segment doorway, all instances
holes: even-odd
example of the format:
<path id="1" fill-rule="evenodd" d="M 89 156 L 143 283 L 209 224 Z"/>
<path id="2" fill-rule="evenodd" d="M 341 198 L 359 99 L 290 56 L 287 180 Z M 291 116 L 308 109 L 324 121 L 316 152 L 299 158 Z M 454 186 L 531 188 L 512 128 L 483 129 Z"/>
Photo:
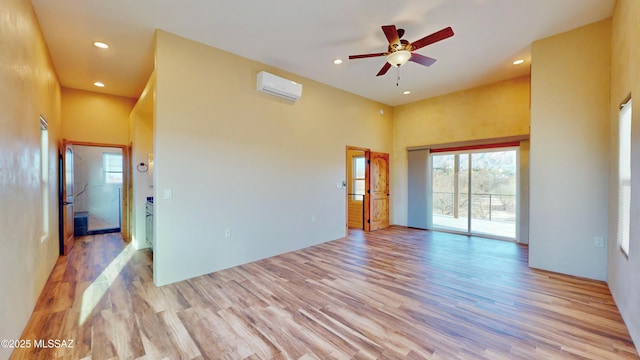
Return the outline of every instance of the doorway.
<path id="1" fill-rule="evenodd" d="M 359 228 L 365 231 L 375 231 L 389 226 L 389 154 L 373 152 L 369 149 L 347 146 L 346 157 L 346 178 L 347 228 Z"/>
<path id="2" fill-rule="evenodd" d="M 120 232 L 122 227 L 122 220 L 124 173 L 123 148 L 116 147 L 77 145 L 73 145 L 74 155 L 74 231 L 77 236 L 116 232 Z"/>
<path id="3" fill-rule="evenodd" d="M 364 229 L 365 209 L 366 173 L 365 175 L 366 167 L 365 150 L 359 149 L 347 149 L 347 224 L 349 228 L 353 228 Z"/>
<path id="4" fill-rule="evenodd" d="M 519 149 L 516 147 L 492 149 L 432 152 L 430 156 L 431 190 L 431 221 L 434 229 L 476 235 L 482 235 L 513 240 L 517 240 L 519 177 Z"/>
<path id="5" fill-rule="evenodd" d="M 59 218 L 60 244 L 60 254 L 65 256 L 74 244 L 74 234 L 85 235 L 109 232 L 121 232 L 125 241 L 131 241 L 129 208 L 131 189 L 131 163 L 130 159 L 131 149 L 124 145 L 101 144 L 70 141 L 63 139 L 60 144 L 59 151 L 59 179 L 60 183 L 59 192 L 60 214 Z"/>

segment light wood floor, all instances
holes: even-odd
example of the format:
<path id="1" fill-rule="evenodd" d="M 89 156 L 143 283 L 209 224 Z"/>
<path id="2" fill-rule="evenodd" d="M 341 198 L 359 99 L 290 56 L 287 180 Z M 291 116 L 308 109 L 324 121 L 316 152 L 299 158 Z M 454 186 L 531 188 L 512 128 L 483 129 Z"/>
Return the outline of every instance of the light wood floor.
<path id="1" fill-rule="evenodd" d="M 148 250 L 130 252 L 116 233 L 80 238 L 68 257 L 61 258 L 55 267 L 23 335 L 23 339 L 74 339 L 73 349 L 26 349 L 13 352 L 12 359 L 94 358 L 102 359 L 516 359 L 637 359 L 638 355 L 605 283 L 528 269 L 528 248 L 513 243 L 395 227 L 368 234 L 352 230 L 348 238 L 207 275 L 160 288 L 153 286 L 151 269 L 152 255 Z"/>

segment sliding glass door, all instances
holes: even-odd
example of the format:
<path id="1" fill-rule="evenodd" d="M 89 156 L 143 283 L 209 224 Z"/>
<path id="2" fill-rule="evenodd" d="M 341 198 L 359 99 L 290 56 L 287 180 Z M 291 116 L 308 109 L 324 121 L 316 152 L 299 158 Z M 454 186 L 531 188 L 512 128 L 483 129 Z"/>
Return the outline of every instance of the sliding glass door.
<path id="1" fill-rule="evenodd" d="M 468 154 L 447 154 L 435 154 L 431 156 L 432 162 L 432 221 L 434 228 L 453 230 L 457 231 L 468 232 L 469 228 L 468 209 L 468 177 L 469 167 Z"/>
<path id="2" fill-rule="evenodd" d="M 431 221 L 434 229 L 510 239 L 516 239 L 517 228 L 518 154 L 518 148 L 500 148 L 465 151 L 435 152 L 431 154 Z"/>

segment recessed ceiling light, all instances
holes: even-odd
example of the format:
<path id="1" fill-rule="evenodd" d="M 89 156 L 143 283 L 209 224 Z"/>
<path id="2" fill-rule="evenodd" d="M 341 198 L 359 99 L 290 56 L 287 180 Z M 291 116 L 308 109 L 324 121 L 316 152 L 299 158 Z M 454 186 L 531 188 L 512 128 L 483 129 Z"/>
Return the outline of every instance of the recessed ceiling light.
<path id="1" fill-rule="evenodd" d="M 524 63 L 526 61 L 523 59 L 517 59 L 519 60 L 515 60 L 513 63 L 513 65 L 519 65 Z"/>
<path id="2" fill-rule="evenodd" d="M 105 87 L 105 84 L 101 82 L 94 82 L 94 86 L 99 87 Z"/>
<path id="3" fill-rule="evenodd" d="M 336 59 L 332 62 L 337 65 L 344 63 L 343 62 L 343 60 L 341 59 Z"/>
<path id="4" fill-rule="evenodd" d="M 109 45 L 103 42 L 101 42 L 97 41 L 93 43 L 94 46 L 100 48 L 105 49 L 109 48 Z"/>
<path id="5" fill-rule="evenodd" d="M 409 90 L 405 91 L 402 93 L 405 95 L 411 94 L 411 91 L 407 91 Z"/>

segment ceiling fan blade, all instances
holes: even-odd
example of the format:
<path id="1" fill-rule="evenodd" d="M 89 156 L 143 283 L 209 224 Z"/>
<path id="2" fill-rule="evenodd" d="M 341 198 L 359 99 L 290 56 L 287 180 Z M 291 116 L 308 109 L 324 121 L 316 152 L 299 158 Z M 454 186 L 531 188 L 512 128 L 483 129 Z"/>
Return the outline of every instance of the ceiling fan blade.
<path id="1" fill-rule="evenodd" d="M 376 76 L 381 76 L 385 74 L 390 69 L 391 65 L 390 63 L 386 62 L 379 72 L 378 72 Z"/>
<path id="2" fill-rule="evenodd" d="M 369 54 L 353 55 L 349 56 L 349 59 L 355 59 L 366 58 L 382 56 L 386 55 L 386 53 L 373 53 Z"/>
<path id="3" fill-rule="evenodd" d="M 415 53 L 412 53 L 412 57 L 408 60 L 425 66 L 430 66 L 437 61 L 436 59 L 419 54 Z"/>
<path id="4" fill-rule="evenodd" d="M 400 42 L 400 37 L 397 30 L 395 25 L 386 25 L 381 27 L 390 45 L 395 44 L 399 44 Z"/>
<path id="5" fill-rule="evenodd" d="M 450 37 L 454 35 L 454 33 L 451 27 L 448 27 L 443 29 L 416 41 L 412 43 L 412 50 L 416 50 L 426 46 L 445 39 Z"/>

